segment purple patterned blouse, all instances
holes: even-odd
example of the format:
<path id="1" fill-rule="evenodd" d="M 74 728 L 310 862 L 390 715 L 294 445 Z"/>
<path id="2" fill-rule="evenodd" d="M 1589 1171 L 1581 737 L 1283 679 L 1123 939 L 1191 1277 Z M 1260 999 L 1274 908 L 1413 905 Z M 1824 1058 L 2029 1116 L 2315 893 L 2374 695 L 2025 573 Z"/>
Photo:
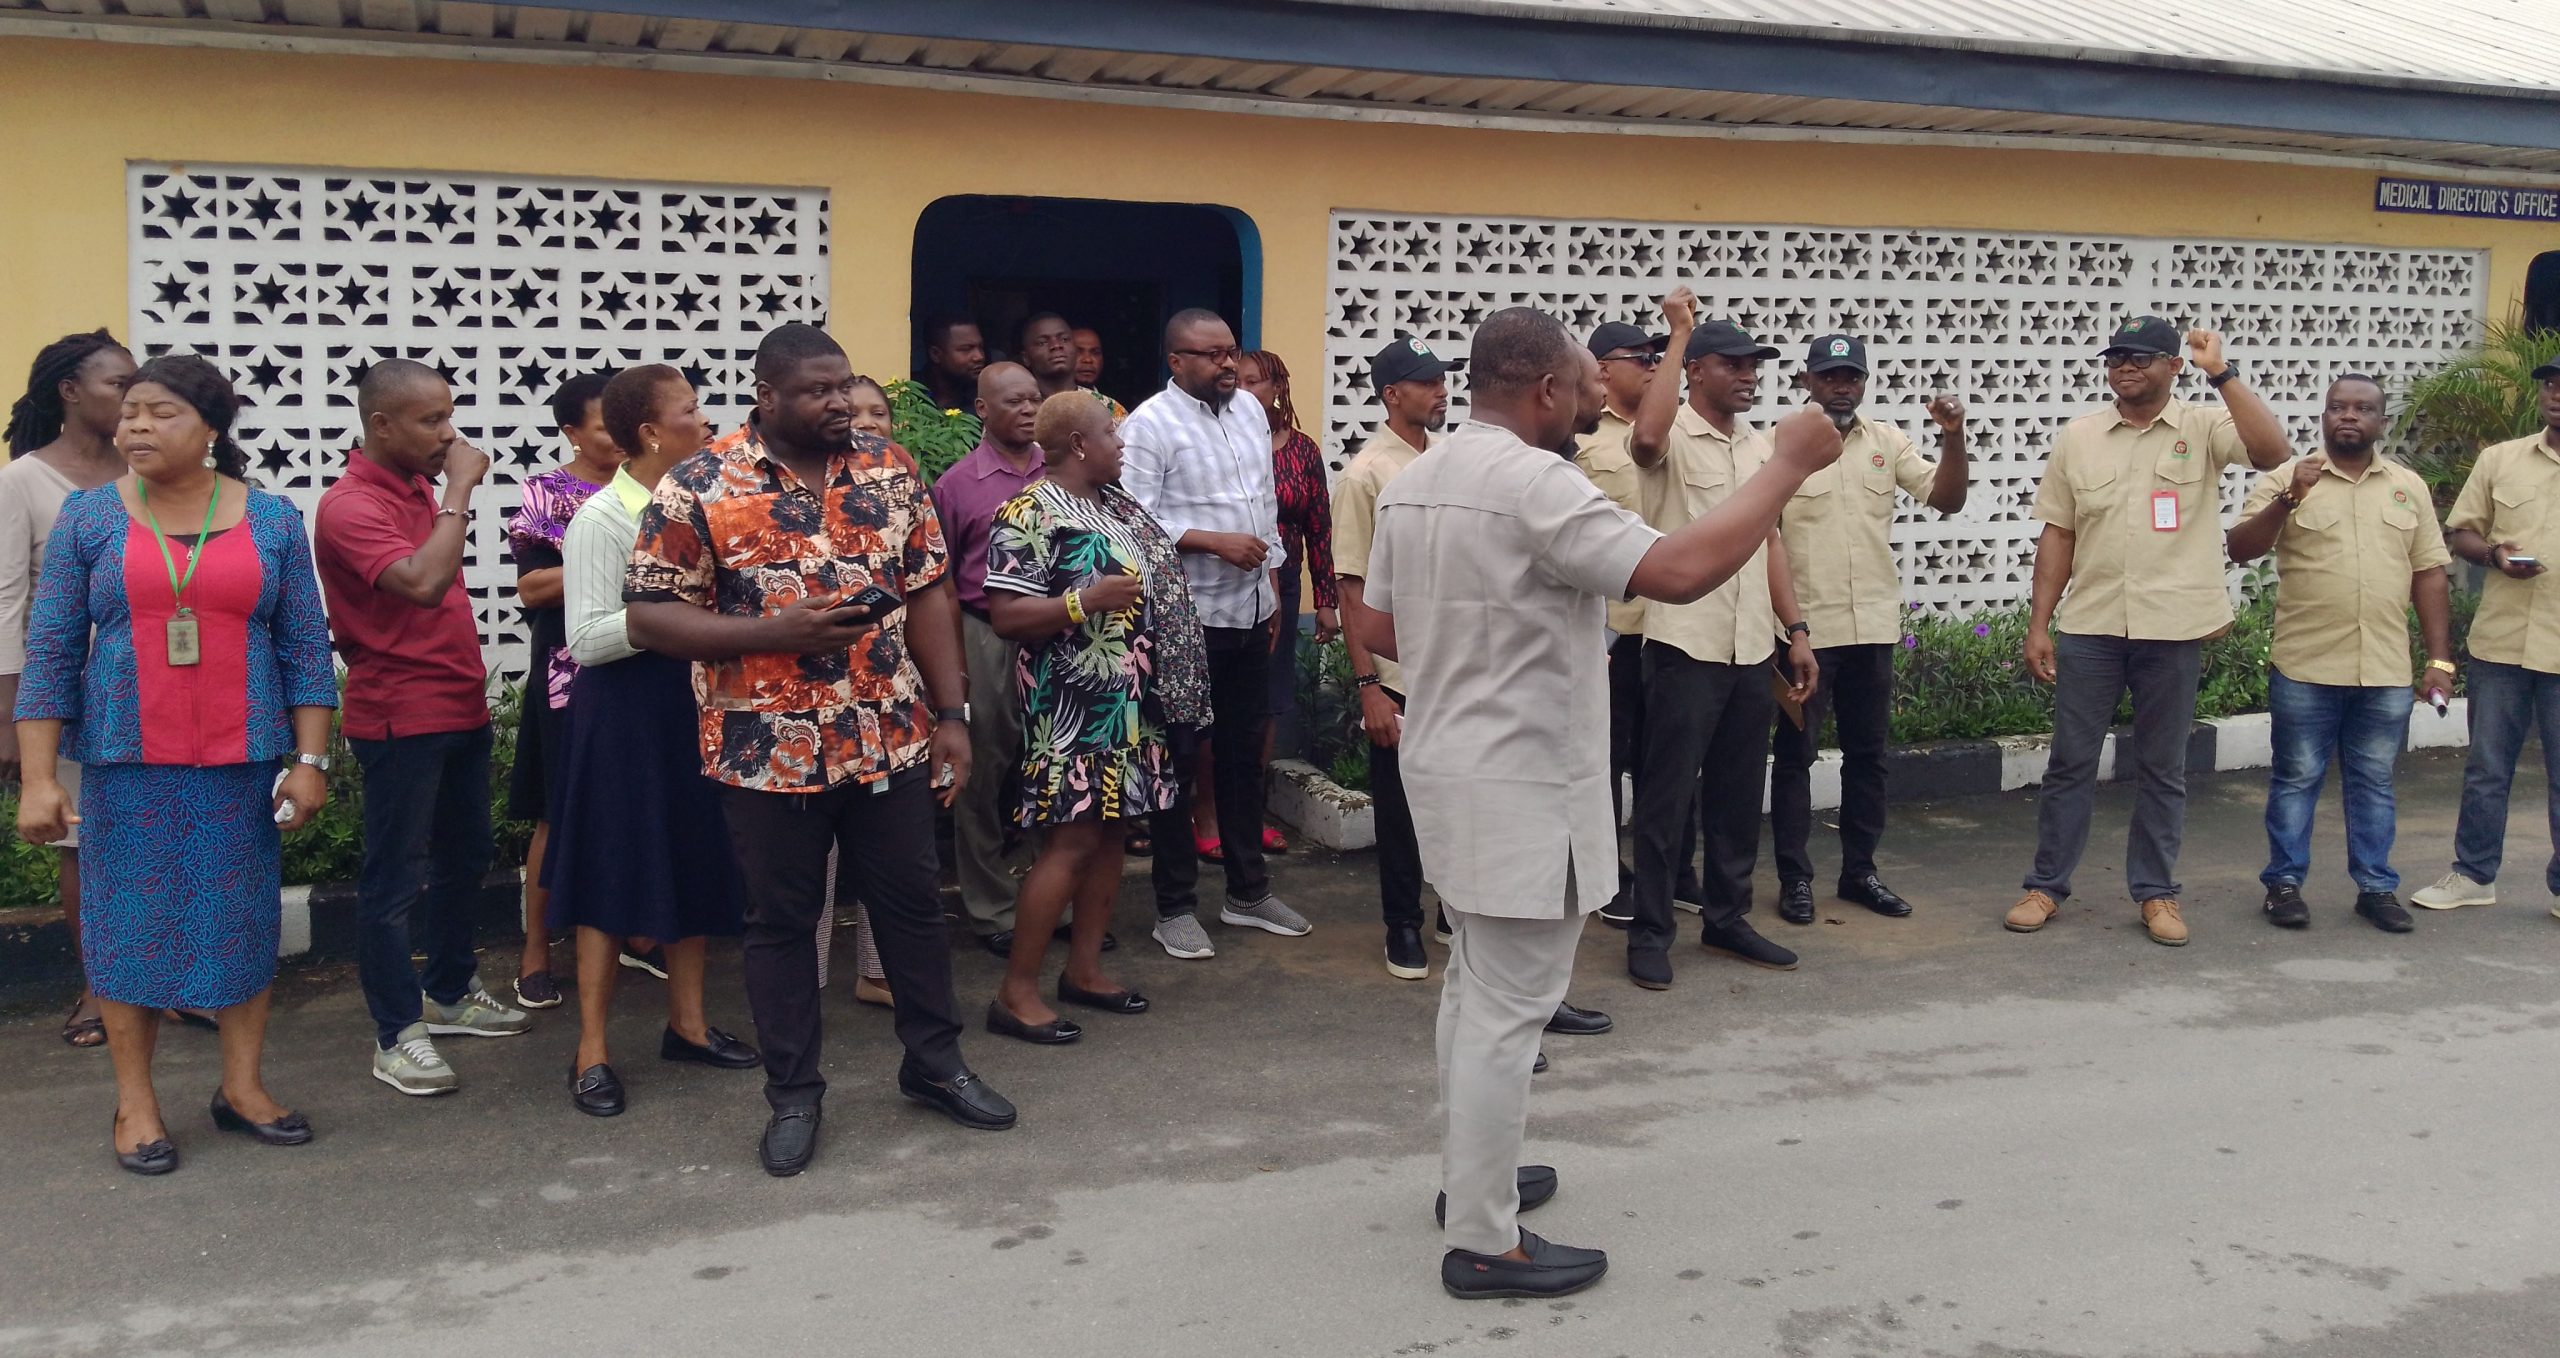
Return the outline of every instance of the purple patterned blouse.
<path id="1" fill-rule="evenodd" d="M 561 466 L 538 474 L 522 484 L 522 504 L 507 521 L 508 544 L 519 574 L 564 565 L 562 545 L 569 522 L 586 500 L 603 488 Z M 545 608 L 524 607 L 530 639 L 534 672 L 545 676 L 548 707 L 559 709 L 567 705 L 571 681 L 578 669 L 566 649 L 565 609 L 557 605 Z"/>

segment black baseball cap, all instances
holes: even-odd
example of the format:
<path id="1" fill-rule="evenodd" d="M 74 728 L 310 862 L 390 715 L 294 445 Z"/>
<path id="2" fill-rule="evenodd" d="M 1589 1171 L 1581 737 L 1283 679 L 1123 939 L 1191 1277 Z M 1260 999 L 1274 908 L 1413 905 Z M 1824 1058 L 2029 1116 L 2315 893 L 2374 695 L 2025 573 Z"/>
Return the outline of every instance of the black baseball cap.
<path id="1" fill-rule="evenodd" d="M 1712 354 L 1736 358 L 1753 358 L 1765 362 L 1779 358 L 1779 350 L 1759 343 L 1737 325 L 1729 321 L 1711 320 L 1699 324 L 1690 337 L 1682 357 L 1684 363 Z"/>
<path id="2" fill-rule="evenodd" d="M 2182 349 L 2182 334 L 2171 322 L 2161 316 L 2145 314 L 2129 318 L 2119 324 L 2109 337 L 2101 355 L 2121 352 L 2177 355 Z"/>
<path id="3" fill-rule="evenodd" d="M 1373 389 L 1383 390 L 1386 386 L 1405 381 L 1430 381 L 1444 376 L 1457 364 L 1440 358 L 1423 342 L 1408 336 L 1398 336 L 1374 355 L 1370 367 L 1370 378 Z"/>
<path id="4" fill-rule="evenodd" d="M 1841 368 L 1850 368 L 1864 374 L 1869 371 L 1863 340 L 1844 334 L 1833 334 L 1815 338 L 1809 347 L 1805 370 L 1811 374 Z"/>
<path id="5" fill-rule="evenodd" d="M 2530 375 L 2535 380 L 2547 380 L 2560 376 L 2560 358 L 2535 368 Z"/>
<path id="6" fill-rule="evenodd" d="M 1589 351 L 1596 357 L 1604 357 L 1617 350 L 1628 349 L 1660 351 L 1667 347 L 1668 335 L 1649 334 L 1638 326 L 1622 322 L 1606 322 L 1592 332 L 1588 344 Z"/>

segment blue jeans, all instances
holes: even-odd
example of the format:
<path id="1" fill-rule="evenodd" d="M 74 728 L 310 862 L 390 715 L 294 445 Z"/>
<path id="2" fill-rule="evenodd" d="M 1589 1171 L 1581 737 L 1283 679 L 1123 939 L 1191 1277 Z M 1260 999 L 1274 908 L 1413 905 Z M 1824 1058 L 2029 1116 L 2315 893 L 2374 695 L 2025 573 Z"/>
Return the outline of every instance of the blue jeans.
<path id="1" fill-rule="evenodd" d="M 359 879 L 359 976 L 380 1044 L 386 1051 L 402 1029 L 422 1019 L 421 993 L 447 1005 L 466 995 L 477 966 L 472 947 L 472 904 L 492 863 L 490 800 L 491 729 L 485 725 L 472 731 L 349 741 L 364 773 L 362 817 L 366 847 Z M 426 957 L 422 973 L 411 964 L 413 946 Z"/>
<path id="2" fill-rule="evenodd" d="M 2302 885 L 2308 873 L 2313 817 L 2333 753 L 2340 764 L 2349 874 L 2360 893 L 2396 893 L 2401 879 L 2388 863 L 2397 825 L 2392 780 L 2396 759 L 2405 747 L 2412 706 L 2412 688 L 2323 685 L 2294 681 L 2279 671 L 2271 671 L 2269 685 L 2273 765 L 2265 818 L 2271 858 L 2260 880 L 2271 888 L 2280 882 Z"/>
<path id="3" fill-rule="evenodd" d="M 2549 797 L 2548 817 L 2555 854 L 2546 868 L 2546 888 L 2560 896 L 2560 675 L 2474 658 L 2466 689 L 2471 743 L 2465 769 L 2452 868 L 2477 882 L 2494 882 L 2501 866 L 2511 784 L 2527 732 L 2538 731 L 2541 740 Z"/>

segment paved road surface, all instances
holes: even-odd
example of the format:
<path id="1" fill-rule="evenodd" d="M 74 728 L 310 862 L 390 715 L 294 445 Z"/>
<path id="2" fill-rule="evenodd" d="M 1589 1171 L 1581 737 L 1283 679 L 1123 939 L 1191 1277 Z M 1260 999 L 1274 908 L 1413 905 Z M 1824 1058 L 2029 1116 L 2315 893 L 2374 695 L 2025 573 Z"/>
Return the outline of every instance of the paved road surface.
<path id="1" fill-rule="evenodd" d="M 1439 987 L 1387 979 L 1366 905 L 1369 860 L 1293 856 L 1279 879 L 1320 924 L 1299 942 L 1213 930 L 1223 955 L 1199 965 L 1133 946 L 1120 973 L 1159 1002 L 1149 1017 L 1095 1017 L 1081 1046 L 1049 1051 L 974 1035 L 972 1059 L 1027 1111 L 1012 1134 L 966 1133 L 894 1098 L 887 1016 L 831 995 L 833 1090 L 820 1160 L 797 1181 L 756 1170 L 757 1077 L 655 1062 L 654 981 L 627 986 L 617 1030 L 633 1110 L 608 1123 L 576 1115 L 562 1090 L 573 1025 L 565 1009 L 520 1039 L 448 1044 L 467 1088 L 446 1100 L 403 1100 L 366 1078 L 361 1000 L 343 972 L 290 981 L 273 1036 L 272 1084 L 322 1128 L 313 1147 L 277 1151 L 213 1133 L 202 1112 L 217 1066 L 204 1034 L 168 1032 L 161 1075 L 188 1164 L 159 1182 L 120 1175 L 107 1159 L 108 1065 L 56 1042 L 52 1017 L 1 1024 L 0 1354 L 452 1354 L 1634 1355 L 2529 1355 L 2560 1351 L 2560 1082 L 2560 927 L 2533 875 L 2543 856 L 2539 781 L 2519 786 L 2510 904 L 2421 920 L 2416 936 L 2387 939 L 2351 918 L 2334 812 L 2322 824 L 2312 930 L 2284 935 L 2256 920 L 2261 777 L 2235 773 L 2199 786 L 2186 853 L 2194 946 L 2152 946 L 2117 891 L 2126 793 L 2108 788 L 2082 892 L 2042 936 L 2010 937 L 1997 928 L 2033 839 L 2026 795 L 1901 810 L 1885 866 L 1921 913 L 1896 923 L 1832 902 L 1813 928 L 1768 927 L 1802 946 L 1805 969 L 1781 976 L 1684 950 L 1676 990 L 1644 994 L 1623 983 L 1614 932 L 1590 930 L 1574 998 L 1618 1014 L 1616 1035 L 1552 1042 L 1531 1133 L 1565 1185 L 1534 1228 L 1613 1252 L 1603 1286 L 1558 1304 L 1456 1304 L 1436 1289 L 1429 1022 Z M 2459 761 L 2429 755 L 2406 769 L 2401 864 L 2415 885 L 2442 870 Z M 747 1030 L 731 964 L 714 970 L 715 1019 Z M 996 966 L 973 951 L 960 961 L 963 994 L 984 1001 Z M 1120 933 L 1143 943 L 1135 897 Z"/>

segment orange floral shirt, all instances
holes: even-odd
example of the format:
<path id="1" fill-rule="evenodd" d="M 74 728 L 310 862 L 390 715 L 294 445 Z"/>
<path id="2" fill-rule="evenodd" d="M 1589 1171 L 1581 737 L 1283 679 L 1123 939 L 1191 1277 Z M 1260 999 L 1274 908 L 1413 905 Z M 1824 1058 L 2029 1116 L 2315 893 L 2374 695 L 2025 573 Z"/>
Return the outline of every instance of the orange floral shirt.
<path id="1" fill-rule="evenodd" d="M 814 491 L 768 454 L 750 423 L 675 467 L 661 480 L 642 519 L 625 586 L 626 602 L 678 601 L 740 617 L 765 617 L 805 598 L 855 592 L 874 582 L 905 599 L 942 578 L 948 558 L 938 520 L 914 463 L 901 448 L 870 435 L 856 434 L 853 447 L 830 458 L 823 486 Z M 903 608 L 851 650 L 813 655 L 762 653 L 693 666 L 705 775 L 725 784 L 765 792 L 815 792 L 846 782 L 869 783 L 925 763 L 933 724 L 921 677 L 907 649 Z"/>

